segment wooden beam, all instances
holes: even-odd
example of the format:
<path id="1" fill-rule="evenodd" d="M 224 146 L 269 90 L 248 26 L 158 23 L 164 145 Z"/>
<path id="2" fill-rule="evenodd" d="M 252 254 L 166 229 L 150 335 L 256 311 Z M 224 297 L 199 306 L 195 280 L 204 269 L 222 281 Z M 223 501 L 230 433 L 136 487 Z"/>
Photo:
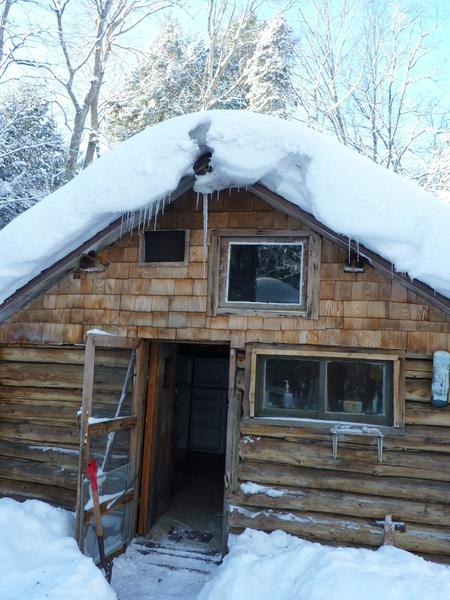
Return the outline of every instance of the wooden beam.
<path id="1" fill-rule="evenodd" d="M 147 392 L 143 438 L 143 446 L 140 491 L 140 498 L 138 518 L 137 533 L 144 536 L 147 533 L 148 519 L 148 507 L 151 479 L 152 447 L 154 429 L 157 386 L 158 356 L 158 341 L 152 341 L 150 348 L 149 374 Z"/>

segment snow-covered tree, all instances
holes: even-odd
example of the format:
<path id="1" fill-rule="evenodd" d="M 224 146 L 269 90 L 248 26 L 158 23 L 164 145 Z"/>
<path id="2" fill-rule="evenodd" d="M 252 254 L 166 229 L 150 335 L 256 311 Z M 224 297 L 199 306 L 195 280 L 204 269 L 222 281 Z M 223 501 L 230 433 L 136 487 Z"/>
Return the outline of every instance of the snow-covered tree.
<path id="1" fill-rule="evenodd" d="M 435 153 L 436 131 L 433 122 L 442 122 L 446 107 L 442 106 L 436 66 L 430 60 L 436 21 L 427 15 L 425 5 L 418 9 L 405 3 L 386 0 L 305 0 L 299 8 L 298 47 L 296 70 L 296 89 L 298 100 L 297 118 L 316 129 L 329 132 L 346 145 L 367 156 L 380 165 L 418 181 L 426 181 L 421 176 L 424 164 L 430 161 Z"/>
<path id="2" fill-rule="evenodd" d="M 52 191 L 62 183 L 62 173 L 65 161 L 64 142 L 50 113 L 48 101 L 33 89 L 20 87 L 2 98 L 0 110 L 0 228 L 24 210 Z"/>
<path id="3" fill-rule="evenodd" d="M 293 33 L 281 13 L 276 13 L 267 23 L 259 36 L 254 53 L 247 65 L 244 75 L 248 91 L 246 95 L 249 110 L 256 112 L 271 114 L 278 117 L 287 118 L 291 115 L 296 103 L 296 97 L 292 84 L 292 71 L 294 66 L 295 52 L 295 42 Z"/>
<path id="4" fill-rule="evenodd" d="M 257 19 L 253 12 L 236 16 L 221 29 L 210 24 L 209 28 L 210 34 L 204 39 L 191 39 L 173 20 L 168 20 L 161 29 L 156 39 L 147 52 L 145 62 L 133 73 L 116 101 L 112 102 L 109 117 L 109 130 L 114 138 L 122 140 L 150 125 L 174 116 L 205 109 L 246 109 L 284 117 L 288 116 L 295 101 L 291 81 L 292 60 L 294 52 L 294 36 L 281 15 L 277 15 L 266 22 Z"/>

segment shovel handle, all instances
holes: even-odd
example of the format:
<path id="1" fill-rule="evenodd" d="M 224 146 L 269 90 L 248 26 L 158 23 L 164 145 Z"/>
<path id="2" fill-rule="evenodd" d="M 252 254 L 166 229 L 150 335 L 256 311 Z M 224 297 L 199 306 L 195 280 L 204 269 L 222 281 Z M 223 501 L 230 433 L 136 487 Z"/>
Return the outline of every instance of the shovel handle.
<path id="1" fill-rule="evenodd" d="M 87 467 L 87 473 L 90 483 L 92 492 L 98 492 L 97 471 L 97 466 L 96 459 L 92 458 L 88 460 Z"/>

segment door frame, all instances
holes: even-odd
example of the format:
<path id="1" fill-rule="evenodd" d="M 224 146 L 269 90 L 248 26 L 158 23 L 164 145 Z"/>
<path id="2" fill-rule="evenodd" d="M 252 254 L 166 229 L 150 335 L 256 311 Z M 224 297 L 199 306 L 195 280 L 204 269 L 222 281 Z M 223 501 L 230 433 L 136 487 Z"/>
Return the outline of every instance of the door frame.
<path id="1" fill-rule="evenodd" d="M 225 435 L 225 460 L 223 502 L 223 553 L 225 553 L 227 538 L 229 530 L 228 521 L 228 512 L 231 495 L 237 491 L 238 477 L 237 478 L 239 457 L 238 451 L 239 429 L 241 405 L 240 399 L 236 393 L 236 349 L 223 342 L 212 343 L 207 341 L 199 341 L 151 340 L 148 381 L 143 439 L 143 447 L 141 469 L 140 496 L 137 535 L 146 535 L 148 531 L 148 501 L 152 480 L 153 440 L 156 426 L 155 419 L 158 388 L 158 377 L 162 376 L 158 371 L 159 343 L 171 343 L 176 345 L 185 343 L 203 345 L 220 345 L 228 347 L 228 358 L 229 364 L 227 398 L 228 402 Z"/>
<path id="2" fill-rule="evenodd" d="M 75 537 L 81 549 L 83 544 L 86 519 L 91 520 L 91 511 L 85 514 L 81 507 L 83 500 L 83 485 L 86 475 L 87 462 L 89 458 L 91 437 L 101 434 L 113 432 L 129 428 L 131 433 L 129 446 L 130 470 L 137 474 L 134 485 L 134 489 L 128 492 L 112 505 L 106 501 L 100 504 L 102 514 L 130 502 L 131 506 L 130 525 L 130 537 L 134 536 L 136 531 L 137 507 L 139 495 L 143 425 L 144 394 L 147 381 L 148 341 L 135 338 L 128 338 L 109 334 L 91 333 L 87 332 L 86 338 L 82 401 L 82 410 L 80 420 L 80 444 L 77 495 Z M 91 415 L 95 365 L 95 352 L 96 348 L 117 348 L 132 349 L 136 351 L 135 364 L 135 371 L 132 394 L 132 416 L 126 417 L 113 418 L 95 423 L 88 423 Z"/>

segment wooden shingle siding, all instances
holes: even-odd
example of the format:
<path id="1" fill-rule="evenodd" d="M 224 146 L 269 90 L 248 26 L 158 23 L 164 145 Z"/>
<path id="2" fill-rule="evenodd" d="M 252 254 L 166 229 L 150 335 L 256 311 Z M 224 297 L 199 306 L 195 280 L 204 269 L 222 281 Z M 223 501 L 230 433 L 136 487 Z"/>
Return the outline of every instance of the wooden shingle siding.
<path id="1" fill-rule="evenodd" d="M 196 208 L 196 196 L 188 192 L 158 218 L 157 228 L 188 228 L 190 232 L 189 259 L 188 266 L 138 265 L 139 234 L 135 232 L 102 251 L 98 257 L 107 267 L 103 273 L 77 273 L 70 275 L 14 316 L 0 328 L 0 342 L 65 343 L 83 343 L 86 331 L 94 326 L 132 337 L 178 340 L 229 341 L 234 347 L 244 347 L 247 342 L 295 343 L 394 349 L 429 355 L 436 349 L 450 349 L 449 317 L 427 304 L 413 293 L 369 266 L 364 273 L 344 273 L 343 268 L 346 252 L 324 239 L 322 243 L 319 319 L 279 317 L 212 316 L 207 313 L 207 268 L 203 260 L 202 200 Z M 272 208 L 247 192 L 224 192 L 209 201 L 209 229 L 232 228 L 237 231 L 252 229 L 279 231 L 302 229 L 301 224 Z"/>

